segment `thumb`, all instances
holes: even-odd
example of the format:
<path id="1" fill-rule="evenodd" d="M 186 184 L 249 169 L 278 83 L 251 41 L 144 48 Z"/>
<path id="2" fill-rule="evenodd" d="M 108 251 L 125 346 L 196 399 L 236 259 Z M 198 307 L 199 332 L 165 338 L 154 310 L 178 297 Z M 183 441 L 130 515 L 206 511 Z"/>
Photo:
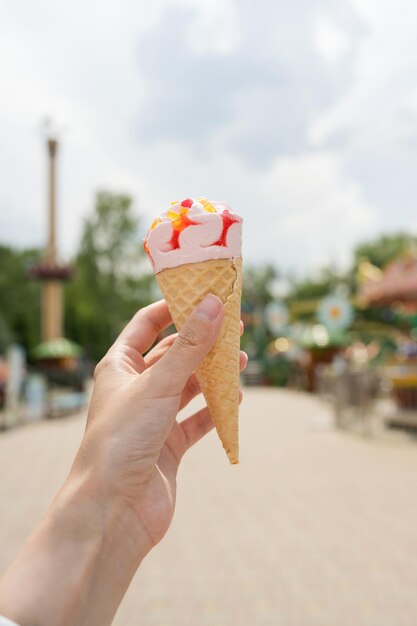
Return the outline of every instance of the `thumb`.
<path id="1" fill-rule="evenodd" d="M 153 367 L 153 375 L 157 376 L 159 392 L 173 394 L 181 393 L 187 381 L 199 363 L 204 359 L 216 340 L 221 328 L 224 313 L 222 301 L 216 296 L 208 294 L 198 305 L 191 314 L 179 334 L 176 340 L 166 353 Z"/>

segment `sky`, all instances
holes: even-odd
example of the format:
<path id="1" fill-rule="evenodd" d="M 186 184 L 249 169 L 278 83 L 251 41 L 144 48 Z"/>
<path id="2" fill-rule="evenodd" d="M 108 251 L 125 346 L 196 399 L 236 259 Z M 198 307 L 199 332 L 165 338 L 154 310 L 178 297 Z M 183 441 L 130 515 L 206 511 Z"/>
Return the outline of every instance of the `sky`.
<path id="1" fill-rule="evenodd" d="M 43 246 L 46 228 L 46 154 L 42 126 L 46 117 L 52 119 L 60 140 L 58 167 L 58 234 L 61 257 L 67 260 L 77 249 L 84 219 L 92 210 L 97 189 L 131 193 L 144 231 L 154 215 L 167 208 L 171 200 L 202 196 L 225 201 L 244 218 L 244 258 L 251 263 L 273 262 L 280 270 L 306 274 L 328 264 L 342 268 L 349 263 L 354 244 L 389 231 L 417 232 L 417 4 L 408 0 L 203 0 L 71 0 L 0 0 L 0 242 L 23 246 Z"/>

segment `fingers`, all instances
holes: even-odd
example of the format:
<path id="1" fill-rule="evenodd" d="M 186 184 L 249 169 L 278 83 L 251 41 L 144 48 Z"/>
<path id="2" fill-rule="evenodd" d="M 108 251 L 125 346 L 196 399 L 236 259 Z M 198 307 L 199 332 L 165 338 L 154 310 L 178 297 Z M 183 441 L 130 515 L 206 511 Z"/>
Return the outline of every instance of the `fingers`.
<path id="1" fill-rule="evenodd" d="M 207 354 L 214 343 L 219 333 L 223 319 L 223 306 L 221 300 L 210 293 L 200 303 L 192 313 L 170 349 L 166 353 L 152 368 L 152 376 L 158 379 L 159 393 L 173 395 L 180 394 L 194 370 Z"/>
<path id="2" fill-rule="evenodd" d="M 180 410 L 187 406 L 190 401 L 195 397 L 201 393 L 201 390 L 196 377 L 193 373 L 187 382 L 182 393 L 181 401 L 180 406 Z M 241 351 L 240 356 L 239 368 L 241 372 L 245 369 L 248 361 L 248 357 L 245 352 Z"/>
<path id="3" fill-rule="evenodd" d="M 178 336 L 178 333 L 174 333 L 164 338 L 149 351 L 144 358 L 144 360 L 146 367 L 149 367 L 159 360 L 172 345 Z M 240 358 L 241 362 L 240 371 L 246 368 L 247 361 L 247 357 L 246 353 L 241 352 Z M 244 331 L 244 325 L 242 321 L 240 321 L 240 335 L 242 335 Z M 242 355 L 245 355 L 246 359 L 242 365 Z"/>
<path id="4" fill-rule="evenodd" d="M 203 408 L 179 424 L 183 431 L 185 438 L 186 445 L 184 453 L 186 451 L 196 443 L 215 427 L 209 412 L 208 407 Z"/>
<path id="5" fill-rule="evenodd" d="M 183 430 L 186 444 L 184 453 L 214 428 L 214 424 L 211 418 L 208 407 L 203 408 L 188 418 L 178 424 Z M 239 393 L 239 403 L 241 403 L 243 395 L 241 390 Z"/>
<path id="6" fill-rule="evenodd" d="M 177 332 L 163 339 L 151 349 L 144 358 L 145 367 L 147 368 L 155 364 L 166 352 L 173 344 L 178 336 Z M 182 393 L 180 406 L 179 409 L 183 409 L 192 399 L 201 393 L 201 390 L 196 377 L 195 374 L 192 374 L 186 384 Z M 248 360 L 248 355 L 242 351 L 240 353 L 239 369 L 241 373 L 246 368 Z M 241 331 L 243 330 L 242 323 L 241 324 Z"/>
<path id="7" fill-rule="evenodd" d="M 179 410 L 183 409 L 192 399 L 201 393 L 201 389 L 196 377 L 193 373 L 188 380 L 185 386 L 181 396 L 181 400 Z"/>
<path id="8" fill-rule="evenodd" d="M 248 361 L 248 356 L 246 352 L 242 351 L 240 351 L 240 360 L 239 364 L 240 372 L 241 372 L 246 369 L 246 368 Z"/>
<path id="9" fill-rule="evenodd" d="M 178 335 L 178 333 L 174 333 L 166 337 L 159 342 L 148 352 L 144 358 L 144 361 L 147 367 L 149 367 L 155 363 L 165 354 L 169 347 L 171 347 Z"/>
<path id="10" fill-rule="evenodd" d="M 161 300 L 138 311 L 121 333 L 116 341 L 116 344 L 122 344 L 134 349 L 140 353 L 146 352 L 155 341 L 160 332 L 168 327 L 172 322 L 172 317 L 164 300 Z M 242 321 L 240 321 L 240 335 L 242 335 L 244 330 L 244 326 Z M 167 337 L 168 347 L 175 340 Z M 149 359 L 145 359 L 148 365 L 152 364 Z"/>
<path id="11" fill-rule="evenodd" d="M 164 338 L 159 342 L 148 352 L 144 358 L 145 367 L 149 367 L 158 361 L 166 352 L 172 345 L 175 341 L 178 336 L 178 333 L 174 333 Z M 240 371 L 242 371 L 246 368 L 248 357 L 245 352 L 241 351 L 240 354 Z M 243 324 L 241 321 L 241 335 L 243 331 Z"/>
<path id="12" fill-rule="evenodd" d="M 145 367 L 148 368 L 158 361 L 174 343 L 178 335 L 177 333 L 176 333 L 163 339 L 144 357 Z M 192 374 L 188 380 L 183 390 L 179 410 L 183 409 L 195 397 L 201 393 L 201 390 L 195 374 Z M 246 368 L 248 360 L 248 355 L 241 350 L 240 355 L 239 369 L 241 372 Z"/>
<path id="13" fill-rule="evenodd" d="M 167 306 L 164 300 L 161 300 L 139 310 L 121 333 L 116 341 L 116 344 L 122 344 L 134 349 L 140 353 L 146 352 L 153 343 L 161 331 L 168 327 L 173 322 Z"/>

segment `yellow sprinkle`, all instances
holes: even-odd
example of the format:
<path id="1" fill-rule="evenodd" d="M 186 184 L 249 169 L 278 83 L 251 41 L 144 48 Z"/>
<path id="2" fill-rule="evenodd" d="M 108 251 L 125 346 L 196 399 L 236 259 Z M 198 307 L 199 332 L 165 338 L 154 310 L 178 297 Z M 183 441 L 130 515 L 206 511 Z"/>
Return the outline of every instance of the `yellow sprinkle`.
<path id="1" fill-rule="evenodd" d="M 167 215 L 169 219 L 174 220 L 179 218 L 179 214 L 173 211 L 169 210 L 168 211 Z"/>
<path id="2" fill-rule="evenodd" d="M 153 222 L 151 226 L 151 230 L 152 230 L 160 223 L 161 223 L 162 220 L 160 218 L 156 218 Z"/>
<path id="3" fill-rule="evenodd" d="M 204 198 L 198 198 L 198 200 L 202 205 L 204 209 L 208 212 L 212 212 L 216 213 L 217 212 L 215 208 Z"/>
<path id="4" fill-rule="evenodd" d="M 174 205 L 178 204 L 178 201 L 171 201 L 171 206 Z"/>

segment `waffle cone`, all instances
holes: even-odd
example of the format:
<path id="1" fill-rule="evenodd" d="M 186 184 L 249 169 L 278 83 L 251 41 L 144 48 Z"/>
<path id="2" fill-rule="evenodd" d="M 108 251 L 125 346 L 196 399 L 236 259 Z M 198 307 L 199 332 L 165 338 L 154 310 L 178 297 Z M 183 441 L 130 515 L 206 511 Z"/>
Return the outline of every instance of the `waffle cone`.
<path id="1" fill-rule="evenodd" d="M 238 424 L 239 390 L 240 328 L 240 310 L 242 283 L 242 259 L 217 259 L 188 264 L 164 270 L 155 275 L 167 303 L 177 330 L 180 331 L 186 320 L 199 302 L 209 293 L 219 296 L 224 305 L 224 319 L 219 336 L 209 353 L 198 367 L 195 373 L 205 398 L 218 434 L 229 459 L 232 464 L 238 463 Z"/>

